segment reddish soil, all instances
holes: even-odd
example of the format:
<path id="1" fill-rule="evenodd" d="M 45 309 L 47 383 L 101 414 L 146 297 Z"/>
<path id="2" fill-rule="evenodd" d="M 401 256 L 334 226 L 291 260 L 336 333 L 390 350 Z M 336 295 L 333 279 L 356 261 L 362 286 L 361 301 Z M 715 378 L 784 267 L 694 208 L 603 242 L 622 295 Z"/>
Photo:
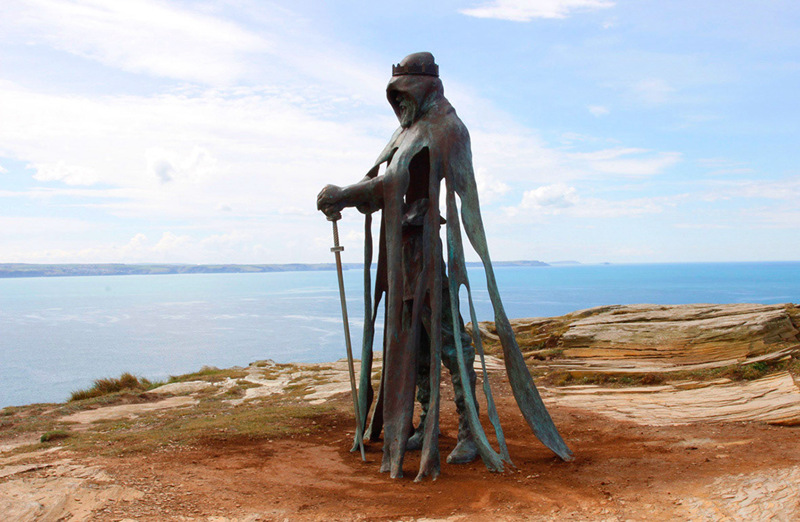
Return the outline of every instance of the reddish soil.
<path id="1" fill-rule="evenodd" d="M 681 518 L 681 504 L 717 478 L 800 465 L 799 429 L 750 423 L 700 424 L 656 428 L 612 420 L 580 409 L 552 409 L 553 418 L 577 458 L 569 463 L 561 462 L 537 441 L 522 419 L 508 390 L 500 386 L 496 397 L 511 456 L 518 468 L 497 474 L 488 472 L 481 462 L 458 466 L 444 464 L 444 458 L 455 445 L 456 417 L 451 400 L 443 400 L 441 448 L 443 472 L 438 480 L 414 483 L 419 461 L 419 452 L 407 454 L 404 479 L 393 480 L 378 472 L 381 454 L 380 442 L 368 445 L 366 463 L 349 450 L 352 437 L 352 417 L 346 413 L 349 397 L 335 399 L 340 411 L 307 421 L 318 427 L 313 434 L 278 440 L 210 440 L 189 448 L 177 447 L 153 454 L 91 459 L 91 463 L 100 465 L 119 483 L 147 493 L 141 500 L 115 503 L 96 515 L 93 520 L 140 520 L 201 519 L 217 516 L 255 520 L 406 520 L 418 518 L 480 520 L 556 519 L 568 520 L 633 518 L 655 520 Z"/>

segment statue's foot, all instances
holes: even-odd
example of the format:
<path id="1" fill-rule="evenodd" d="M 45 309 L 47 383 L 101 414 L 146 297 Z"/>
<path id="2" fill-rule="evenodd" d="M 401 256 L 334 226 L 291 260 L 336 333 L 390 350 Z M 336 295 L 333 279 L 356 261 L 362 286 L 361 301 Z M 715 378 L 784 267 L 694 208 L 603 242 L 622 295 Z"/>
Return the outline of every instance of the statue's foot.
<path id="1" fill-rule="evenodd" d="M 465 464 L 474 461 L 478 456 L 478 449 L 475 443 L 471 437 L 469 437 L 458 441 L 456 446 L 452 452 L 448 456 L 446 460 L 447 464 Z"/>
<path id="2" fill-rule="evenodd" d="M 424 434 L 424 430 L 418 428 L 408 440 L 406 446 L 406 451 L 414 451 L 422 449 Z"/>

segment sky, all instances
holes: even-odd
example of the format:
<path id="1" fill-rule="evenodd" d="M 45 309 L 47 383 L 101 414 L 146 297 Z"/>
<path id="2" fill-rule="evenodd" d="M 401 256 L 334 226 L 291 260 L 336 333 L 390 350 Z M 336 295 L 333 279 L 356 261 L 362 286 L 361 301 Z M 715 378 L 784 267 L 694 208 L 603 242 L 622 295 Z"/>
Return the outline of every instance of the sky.
<path id="1" fill-rule="evenodd" d="M 0 263 L 254 263 L 331 262 L 331 226 L 315 208 L 316 195 L 325 184 L 347 185 L 363 178 L 398 124 L 384 94 L 393 64 L 412 52 L 431 51 L 436 57 L 446 94 L 470 132 L 481 206 L 493 259 L 630 263 L 800 260 L 800 95 L 800 3 L 788 0 L 674 0 L 460 0 L 381 2 L 363 0 L 313 1 L 8 0 L 0 3 Z M 360 261 L 364 219 L 350 208 L 340 223 L 345 262 Z"/>

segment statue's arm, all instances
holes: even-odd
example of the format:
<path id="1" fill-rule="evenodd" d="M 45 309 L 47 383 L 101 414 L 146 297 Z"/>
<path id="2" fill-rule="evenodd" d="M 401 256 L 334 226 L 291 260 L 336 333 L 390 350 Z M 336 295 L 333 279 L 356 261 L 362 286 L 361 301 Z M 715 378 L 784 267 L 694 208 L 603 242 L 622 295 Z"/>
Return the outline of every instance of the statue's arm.
<path id="1" fill-rule="evenodd" d="M 383 208 L 383 175 L 377 175 L 377 167 L 371 170 L 362 180 L 349 186 L 341 187 L 334 185 L 326 185 L 319 194 L 317 198 L 317 208 L 329 217 L 337 215 L 343 208 L 355 207 L 363 213 L 370 213 Z"/>
<path id="2" fill-rule="evenodd" d="M 383 176 L 379 174 L 381 164 L 390 162 L 397 148 L 396 143 L 398 136 L 402 133 L 402 129 L 398 129 L 378 158 L 375 164 L 359 182 L 348 186 L 342 187 L 334 185 L 326 185 L 319 194 L 317 198 L 317 208 L 329 217 L 336 217 L 342 209 L 349 207 L 355 207 L 361 212 L 367 214 L 382 209 L 384 203 Z"/>

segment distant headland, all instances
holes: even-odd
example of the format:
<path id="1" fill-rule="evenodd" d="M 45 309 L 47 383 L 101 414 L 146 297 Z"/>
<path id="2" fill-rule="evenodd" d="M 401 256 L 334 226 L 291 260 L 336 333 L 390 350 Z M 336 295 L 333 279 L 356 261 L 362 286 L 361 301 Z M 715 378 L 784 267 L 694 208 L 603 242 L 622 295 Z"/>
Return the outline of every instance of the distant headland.
<path id="1" fill-rule="evenodd" d="M 304 264 L 300 263 L 280 264 L 120 264 L 116 263 L 100 264 L 38 264 L 16 263 L 0 263 L 0 278 L 90 276 L 194 274 L 229 273 L 253 273 L 303 271 L 318 271 L 335 270 L 335 263 L 326 263 Z M 500 261 L 492 264 L 497 267 L 506 266 L 534 267 L 551 265 L 545 262 L 534 260 L 521 260 L 519 261 Z M 364 266 L 360 263 L 343 263 L 343 269 L 359 269 Z M 480 266 L 480 262 L 467 262 L 467 267 Z"/>

